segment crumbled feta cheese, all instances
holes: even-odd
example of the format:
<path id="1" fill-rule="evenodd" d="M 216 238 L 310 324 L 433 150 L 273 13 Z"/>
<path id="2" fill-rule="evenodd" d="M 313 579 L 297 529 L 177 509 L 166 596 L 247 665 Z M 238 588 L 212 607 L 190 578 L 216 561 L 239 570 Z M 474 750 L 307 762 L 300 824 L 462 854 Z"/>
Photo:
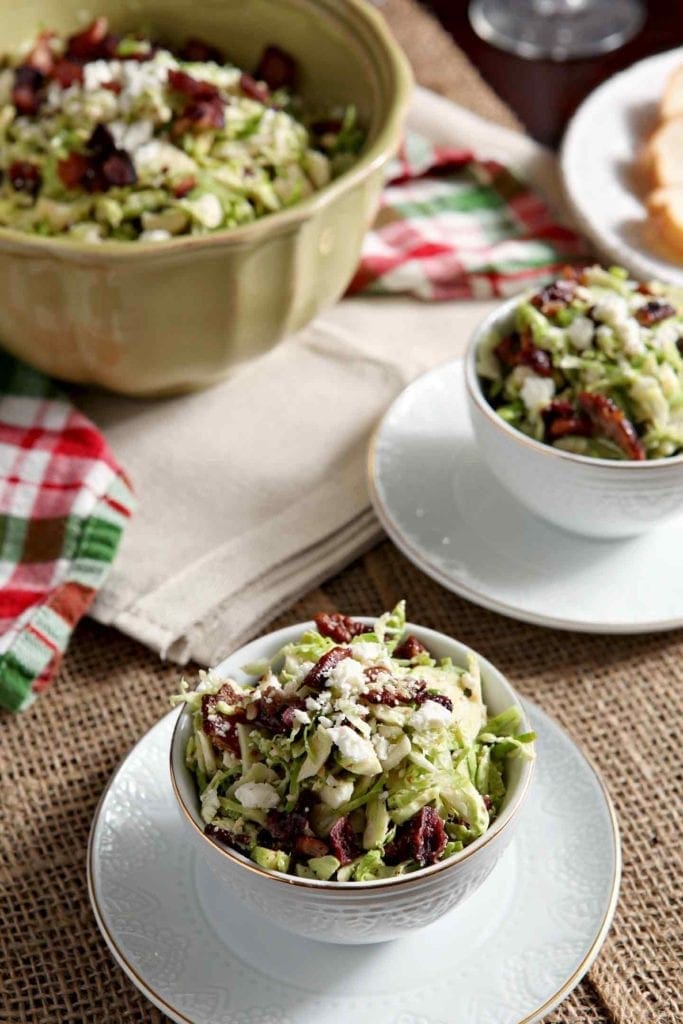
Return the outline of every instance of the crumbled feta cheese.
<path id="1" fill-rule="evenodd" d="M 306 725 L 311 723 L 311 720 L 309 714 L 301 709 L 295 708 L 292 713 L 295 720 L 301 724 Z"/>
<path id="2" fill-rule="evenodd" d="M 120 120 L 112 121 L 108 126 L 117 147 L 126 150 L 130 155 L 150 141 L 153 135 L 154 129 L 153 123 L 148 119 L 142 118 L 130 124 Z"/>
<path id="3" fill-rule="evenodd" d="M 207 228 L 212 229 L 219 227 L 224 218 L 224 213 L 220 202 L 216 195 L 210 193 L 206 193 L 193 200 L 186 200 L 184 205 L 197 221 Z"/>
<path id="4" fill-rule="evenodd" d="M 326 688 L 330 689 L 344 697 L 363 692 L 367 682 L 362 665 L 350 658 L 345 658 L 336 664 L 330 673 L 326 681 Z"/>
<path id="5" fill-rule="evenodd" d="M 389 753 L 390 745 L 386 737 L 376 733 L 373 737 L 373 745 L 380 761 L 383 762 L 387 757 Z"/>
<path id="6" fill-rule="evenodd" d="M 134 164 L 138 175 L 168 173 L 176 174 L 191 173 L 197 171 L 197 165 L 191 157 L 176 146 L 158 139 L 153 139 L 138 148 L 133 155 Z"/>
<path id="7" fill-rule="evenodd" d="M 377 765 L 377 771 L 381 770 L 372 742 L 362 737 L 354 730 L 348 726 L 341 725 L 327 729 L 328 734 L 343 756 L 352 765 Z"/>
<path id="8" fill-rule="evenodd" d="M 591 312 L 594 319 L 614 327 L 628 321 L 629 315 L 628 305 L 625 299 L 615 293 L 607 292 L 601 298 L 593 307 Z"/>
<path id="9" fill-rule="evenodd" d="M 352 653 L 352 658 L 364 664 L 371 664 L 386 662 L 386 652 L 384 646 L 378 643 L 366 641 L 360 641 L 351 645 L 350 649 Z"/>
<path id="10" fill-rule="evenodd" d="M 590 346 L 593 338 L 594 326 L 593 322 L 590 318 L 580 315 L 574 319 L 567 329 L 567 336 L 570 343 L 575 350 L 582 351 Z"/>
<path id="11" fill-rule="evenodd" d="M 121 71 L 121 62 L 116 60 L 108 61 L 100 59 L 86 63 L 83 67 L 83 89 L 90 91 L 100 88 L 103 85 L 118 79 Z"/>
<path id="12" fill-rule="evenodd" d="M 425 731 L 436 726 L 446 725 L 451 723 L 452 717 L 452 711 L 440 703 L 431 700 L 427 700 L 411 715 L 410 724 L 417 732 Z"/>
<path id="13" fill-rule="evenodd" d="M 531 373 L 525 380 L 520 391 L 520 396 L 525 405 L 530 412 L 539 412 L 551 402 L 555 393 L 555 384 L 552 378 L 541 377 Z"/>
<path id="14" fill-rule="evenodd" d="M 626 355 L 630 357 L 641 355 L 646 350 L 642 339 L 639 325 L 635 320 L 631 319 L 617 326 L 616 331 L 617 336 L 621 342 Z"/>
<path id="15" fill-rule="evenodd" d="M 236 798 L 242 806 L 252 809 L 270 809 L 276 807 L 279 802 L 279 795 L 273 786 L 269 783 L 246 782 L 237 787 L 234 794 Z"/>
<path id="16" fill-rule="evenodd" d="M 325 716 L 320 716 L 319 721 L 320 725 L 321 725 L 325 728 L 330 728 L 334 725 L 331 719 Z"/>

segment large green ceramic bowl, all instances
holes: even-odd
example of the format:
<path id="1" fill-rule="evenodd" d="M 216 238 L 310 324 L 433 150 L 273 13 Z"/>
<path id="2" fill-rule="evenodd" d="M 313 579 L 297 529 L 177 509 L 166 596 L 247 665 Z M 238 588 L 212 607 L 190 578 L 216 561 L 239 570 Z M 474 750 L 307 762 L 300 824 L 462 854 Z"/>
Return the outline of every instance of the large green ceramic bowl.
<path id="1" fill-rule="evenodd" d="M 283 335 L 301 327 L 342 294 L 353 273 L 364 234 L 376 210 L 386 164 L 398 146 L 411 78 L 405 59 L 368 0 L 104 0 L 85 8 L 82 0 L 1 1 L 3 49 L 32 38 L 41 26 L 68 33 L 100 13 L 108 16 L 114 30 L 144 26 L 173 43 L 196 36 L 219 45 L 238 66 L 253 68 L 265 45 L 275 42 L 298 59 L 301 93 L 318 104 L 354 103 L 367 130 L 367 143 L 355 167 L 300 204 L 237 229 L 149 245 L 111 241 L 92 243 L 35 237 L 0 227 L 0 343 L 13 353 L 54 376 L 80 383 L 92 383 L 132 395 L 164 394 L 205 386 L 225 375 L 233 367 L 273 346 Z"/>

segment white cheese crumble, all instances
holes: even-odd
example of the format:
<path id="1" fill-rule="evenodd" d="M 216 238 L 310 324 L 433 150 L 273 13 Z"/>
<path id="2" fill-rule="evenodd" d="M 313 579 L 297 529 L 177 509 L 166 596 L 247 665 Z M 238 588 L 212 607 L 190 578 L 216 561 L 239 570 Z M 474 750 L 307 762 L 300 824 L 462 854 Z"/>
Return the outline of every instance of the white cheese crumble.
<path id="1" fill-rule="evenodd" d="M 580 315 L 574 319 L 567 329 L 567 336 L 570 343 L 575 350 L 582 351 L 590 346 L 593 338 L 594 329 L 594 325 L 591 319 Z"/>
<path id="2" fill-rule="evenodd" d="M 237 787 L 234 794 L 239 803 L 246 808 L 255 809 L 270 809 L 276 807 L 279 802 L 279 795 L 273 786 L 269 783 L 246 782 Z"/>
<path id="3" fill-rule="evenodd" d="M 295 708 L 292 713 L 295 720 L 301 724 L 306 725 L 311 723 L 311 718 L 307 712 L 297 708 Z"/>
<path id="4" fill-rule="evenodd" d="M 430 700 L 426 700 L 417 710 L 412 713 L 410 720 L 410 725 L 418 732 L 422 732 L 437 726 L 446 725 L 450 724 L 452 717 L 452 711 L 440 703 Z"/>
<path id="5" fill-rule="evenodd" d="M 345 658 L 336 664 L 330 673 L 326 681 L 326 688 L 330 689 L 342 696 L 346 697 L 363 692 L 366 687 L 366 679 L 362 665 L 351 658 Z"/>
<path id="6" fill-rule="evenodd" d="M 520 392 L 520 396 L 529 412 L 535 413 L 539 412 L 551 402 L 555 393 L 555 384 L 552 378 L 546 378 L 532 374 L 527 376 L 522 385 Z"/>
<path id="7" fill-rule="evenodd" d="M 377 762 L 377 757 L 372 742 L 362 737 L 349 726 L 341 725 L 326 729 L 328 734 L 343 756 L 353 765 Z"/>

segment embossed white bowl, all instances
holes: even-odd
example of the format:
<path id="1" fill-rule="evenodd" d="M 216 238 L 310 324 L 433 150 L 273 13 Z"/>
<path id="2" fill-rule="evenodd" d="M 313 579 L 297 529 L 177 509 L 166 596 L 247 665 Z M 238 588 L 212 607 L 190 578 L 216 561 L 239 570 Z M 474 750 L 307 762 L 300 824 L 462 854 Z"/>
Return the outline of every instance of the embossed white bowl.
<path id="1" fill-rule="evenodd" d="M 513 329 L 515 308 L 520 298 L 513 298 L 503 303 L 484 320 L 471 338 L 465 358 L 465 380 L 468 406 L 479 453 L 497 478 L 516 498 L 533 512 L 552 523 L 577 534 L 602 538 L 620 538 L 644 533 L 658 522 L 679 512 L 683 503 L 683 455 L 652 461 L 623 461 L 593 458 L 563 451 L 533 439 L 508 424 L 496 414 L 483 393 L 476 369 L 476 352 L 494 330 L 503 334 Z"/>
<path id="2" fill-rule="evenodd" d="M 295 933 L 323 942 L 361 944 L 396 938 L 413 929 L 426 926 L 465 899 L 484 882 L 510 842 L 532 778 L 534 761 L 513 759 L 509 767 L 505 800 L 500 814 L 489 831 L 464 850 L 444 861 L 398 878 L 356 883 L 339 883 L 305 879 L 264 869 L 235 851 L 219 847 L 204 834 L 195 780 L 184 761 L 184 750 L 191 731 L 191 719 L 185 707 L 179 713 L 171 741 L 170 760 L 171 779 L 186 830 L 186 841 L 193 843 L 199 856 L 203 857 L 216 878 L 216 901 L 227 890 L 266 918 Z M 294 640 L 313 623 L 305 623 L 276 631 L 243 647 L 220 664 L 215 671 L 239 682 L 246 680 L 240 666 L 259 659 L 273 657 L 284 644 Z M 492 715 L 521 703 L 502 673 L 480 656 L 484 698 Z M 438 657 L 450 656 L 456 664 L 464 665 L 469 648 L 439 632 L 409 624 L 407 628 Z M 524 730 L 530 729 L 524 713 Z"/>

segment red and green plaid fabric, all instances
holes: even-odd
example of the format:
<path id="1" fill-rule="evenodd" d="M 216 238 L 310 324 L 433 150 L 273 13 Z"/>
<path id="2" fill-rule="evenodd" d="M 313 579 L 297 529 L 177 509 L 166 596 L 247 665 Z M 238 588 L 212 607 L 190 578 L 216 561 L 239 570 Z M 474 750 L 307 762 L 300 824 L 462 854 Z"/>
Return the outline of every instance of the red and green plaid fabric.
<path id="1" fill-rule="evenodd" d="M 508 168 L 495 161 L 479 159 L 468 150 L 437 147 L 416 134 L 408 134 L 396 160 L 390 166 L 378 216 L 364 243 L 360 264 L 348 292 L 382 294 L 405 293 L 424 300 L 479 299 L 511 295 L 553 275 L 563 264 L 589 258 L 584 242 L 574 232 L 556 223 L 544 201 Z"/>
<path id="2" fill-rule="evenodd" d="M 42 375 L 0 351 L 0 706 L 12 711 L 24 709 L 53 678 L 74 627 L 87 610 L 108 572 L 133 503 L 130 485 L 96 428 Z"/>

